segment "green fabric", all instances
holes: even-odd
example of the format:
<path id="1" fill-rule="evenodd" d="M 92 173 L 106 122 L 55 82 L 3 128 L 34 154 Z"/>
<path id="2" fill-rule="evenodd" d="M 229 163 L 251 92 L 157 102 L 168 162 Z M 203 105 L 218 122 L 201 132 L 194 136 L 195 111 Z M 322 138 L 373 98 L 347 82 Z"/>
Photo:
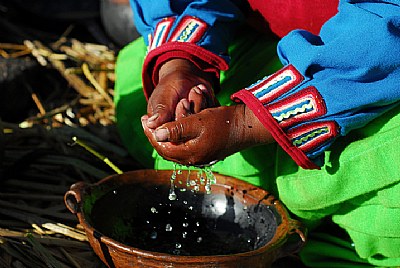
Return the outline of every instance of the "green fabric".
<path id="1" fill-rule="evenodd" d="M 293 213 L 310 223 L 317 222 L 326 216 L 331 215 L 332 220 L 347 231 L 355 244 L 355 249 L 361 258 L 367 259 L 372 264 L 379 266 L 400 266 L 400 168 L 398 164 L 400 160 L 399 148 L 400 140 L 400 106 L 368 124 L 365 128 L 354 131 L 347 136 L 338 140 L 330 151 L 326 152 L 324 167 L 320 171 L 314 170 L 304 170 L 300 168 L 283 152 L 279 152 L 281 161 L 277 165 L 277 182 L 280 198 Z"/>
<path id="2" fill-rule="evenodd" d="M 140 119 L 146 112 L 147 103 L 143 93 L 141 76 L 141 72 L 146 50 L 147 49 L 141 37 L 122 49 L 118 56 L 116 64 L 116 72 L 115 93 L 114 100 L 116 108 L 116 115 L 117 125 L 122 141 L 125 145 L 132 156 L 141 163 L 144 167 L 150 167 L 154 165 L 154 160 L 151 153 L 153 149 L 143 131 Z"/>
<path id="3" fill-rule="evenodd" d="M 305 222 L 311 230 L 309 241 L 300 254 L 304 262 L 310 267 L 364 267 L 370 265 L 387 267 L 400 266 L 400 155 L 398 151 L 400 139 L 400 106 L 372 122 L 365 127 L 337 140 L 330 150 L 325 153 L 325 164 L 321 170 L 304 170 L 298 167 L 288 155 L 275 144 L 253 148 L 237 153 L 214 165 L 213 171 L 236 177 L 268 190 L 280 198 L 290 211 Z M 141 68 L 146 50 L 142 39 L 138 39 L 122 50 L 118 57 L 116 73 L 117 78 L 115 96 L 117 123 L 123 141 L 131 154 L 147 168 L 172 169 L 174 164 L 163 159 L 153 150 L 142 131 L 140 118 L 146 111 L 146 102 L 142 93 Z M 232 58 L 230 70 L 221 74 L 221 91 L 217 95 L 222 105 L 231 105 L 230 94 L 277 70 L 281 66 L 275 55 L 276 43 L 247 31 L 230 47 Z M 332 234 L 314 234 L 312 229 L 328 219 L 339 225 L 348 233 L 353 241 L 346 241 Z"/>
<path id="4" fill-rule="evenodd" d="M 357 255 L 351 242 L 345 240 L 326 233 L 312 233 L 309 238 L 308 244 L 302 251 L 302 261 L 307 265 L 314 267 L 321 267 L 328 268 L 326 267 L 343 268 L 353 268 L 372 267 L 366 260 L 363 260 Z"/>

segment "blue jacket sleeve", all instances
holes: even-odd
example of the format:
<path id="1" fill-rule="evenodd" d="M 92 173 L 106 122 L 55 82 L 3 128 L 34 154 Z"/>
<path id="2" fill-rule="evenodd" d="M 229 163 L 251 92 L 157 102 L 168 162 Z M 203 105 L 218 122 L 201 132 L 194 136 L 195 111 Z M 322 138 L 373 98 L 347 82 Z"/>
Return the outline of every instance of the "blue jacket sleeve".
<path id="1" fill-rule="evenodd" d="M 240 6 L 241 6 L 240 0 L 220 0 L 216 1 L 212 0 L 159 0 L 155 1 L 143 0 L 132 0 L 130 1 L 134 14 L 135 24 L 139 32 L 143 36 L 148 47 L 148 53 L 145 60 L 143 78 L 144 87 L 147 98 L 157 82 L 157 69 L 164 61 L 172 57 L 187 58 L 206 71 L 215 72 L 217 76 L 220 70 L 224 70 L 228 68 L 227 48 L 233 37 L 233 31 L 244 19 Z"/>
<path id="2" fill-rule="evenodd" d="M 338 136 L 343 136 L 353 129 L 362 127 L 394 106 L 399 104 L 400 96 L 400 1 L 385 1 L 347 0 L 340 2 L 338 14 L 323 25 L 319 36 L 300 30 L 295 30 L 282 39 L 278 46 L 278 54 L 285 67 L 280 71 L 234 94 L 232 98 L 246 103 L 270 131 L 278 142 L 292 157 L 303 168 L 317 168 L 322 162 L 323 153 Z"/>

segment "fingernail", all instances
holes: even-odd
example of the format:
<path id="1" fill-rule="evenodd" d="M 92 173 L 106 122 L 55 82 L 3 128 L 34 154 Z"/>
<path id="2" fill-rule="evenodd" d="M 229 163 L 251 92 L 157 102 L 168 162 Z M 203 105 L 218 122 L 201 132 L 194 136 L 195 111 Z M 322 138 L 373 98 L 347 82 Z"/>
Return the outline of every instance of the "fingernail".
<path id="1" fill-rule="evenodd" d="M 197 94 L 202 95 L 202 93 L 201 89 L 197 86 L 193 87 L 193 89 Z"/>
<path id="2" fill-rule="evenodd" d="M 147 122 L 149 123 L 154 121 L 160 116 L 158 115 L 160 114 L 156 113 L 153 115 L 149 118 L 148 118 Z"/>
<path id="3" fill-rule="evenodd" d="M 145 128 L 145 124 L 147 120 L 147 116 L 142 116 L 141 119 L 142 127 Z"/>
<path id="4" fill-rule="evenodd" d="M 206 86 L 203 84 L 199 84 L 198 86 L 197 84 L 197 89 L 198 87 L 201 91 L 206 92 L 207 90 Z"/>
<path id="5" fill-rule="evenodd" d="M 181 101 L 183 106 L 186 111 L 190 111 L 190 102 L 186 99 L 182 99 Z"/>
<path id="6" fill-rule="evenodd" d="M 165 141 L 167 141 L 169 137 L 169 133 L 168 129 L 164 128 L 159 128 L 161 129 L 156 129 L 154 133 L 154 134 L 156 141 L 160 142 Z"/>

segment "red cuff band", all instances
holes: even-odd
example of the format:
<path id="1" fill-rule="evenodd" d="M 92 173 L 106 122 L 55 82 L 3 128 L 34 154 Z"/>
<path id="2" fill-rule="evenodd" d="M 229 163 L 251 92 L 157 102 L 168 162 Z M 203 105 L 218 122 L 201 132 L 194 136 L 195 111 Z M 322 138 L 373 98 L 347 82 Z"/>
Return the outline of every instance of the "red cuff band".
<path id="1" fill-rule="evenodd" d="M 241 101 L 249 107 L 264 126 L 271 134 L 277 142 L 292 158 L 298 165 L 305 169 L 321 169 L 306 156 L 302 150 L 293 145 L 291 141 L 284 131 L 280 127 L 278 123 L 255 96 L 246 90 L 244 89 L 237 92 L 231 96 L 232 100 L 237 101 Z"/>

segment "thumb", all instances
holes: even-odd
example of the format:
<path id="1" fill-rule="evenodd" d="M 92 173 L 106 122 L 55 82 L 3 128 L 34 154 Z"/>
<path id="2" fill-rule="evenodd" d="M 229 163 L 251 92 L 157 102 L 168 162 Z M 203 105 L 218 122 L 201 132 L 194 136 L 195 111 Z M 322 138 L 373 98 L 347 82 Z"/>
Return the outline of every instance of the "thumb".
<path id="1" fill-rule="evenodd" d="M 181 120 L 168 123 L 165 124 L 154 131 L 154 136 L 157 142 L 181 142 L 193 139 L 199 136 L 200 132 L 200 128 L 194 127 L 191 121 L 186 118 L 182 118 Z"/>
<path id="2" fill-rule="evenodd" d="M 148 118 L 147 123 L 147 127 L 154 129 L 160 126 L 164 123 L 172 120 L 173 119 L 173 115 L 172 111 L 174 110 L 170 104 L 158 104 L 153 108 L 148 109 L 149 111 L 149 115 L 152 115 Z M 149 106 L 151 105 L 149 102 Z"/>

